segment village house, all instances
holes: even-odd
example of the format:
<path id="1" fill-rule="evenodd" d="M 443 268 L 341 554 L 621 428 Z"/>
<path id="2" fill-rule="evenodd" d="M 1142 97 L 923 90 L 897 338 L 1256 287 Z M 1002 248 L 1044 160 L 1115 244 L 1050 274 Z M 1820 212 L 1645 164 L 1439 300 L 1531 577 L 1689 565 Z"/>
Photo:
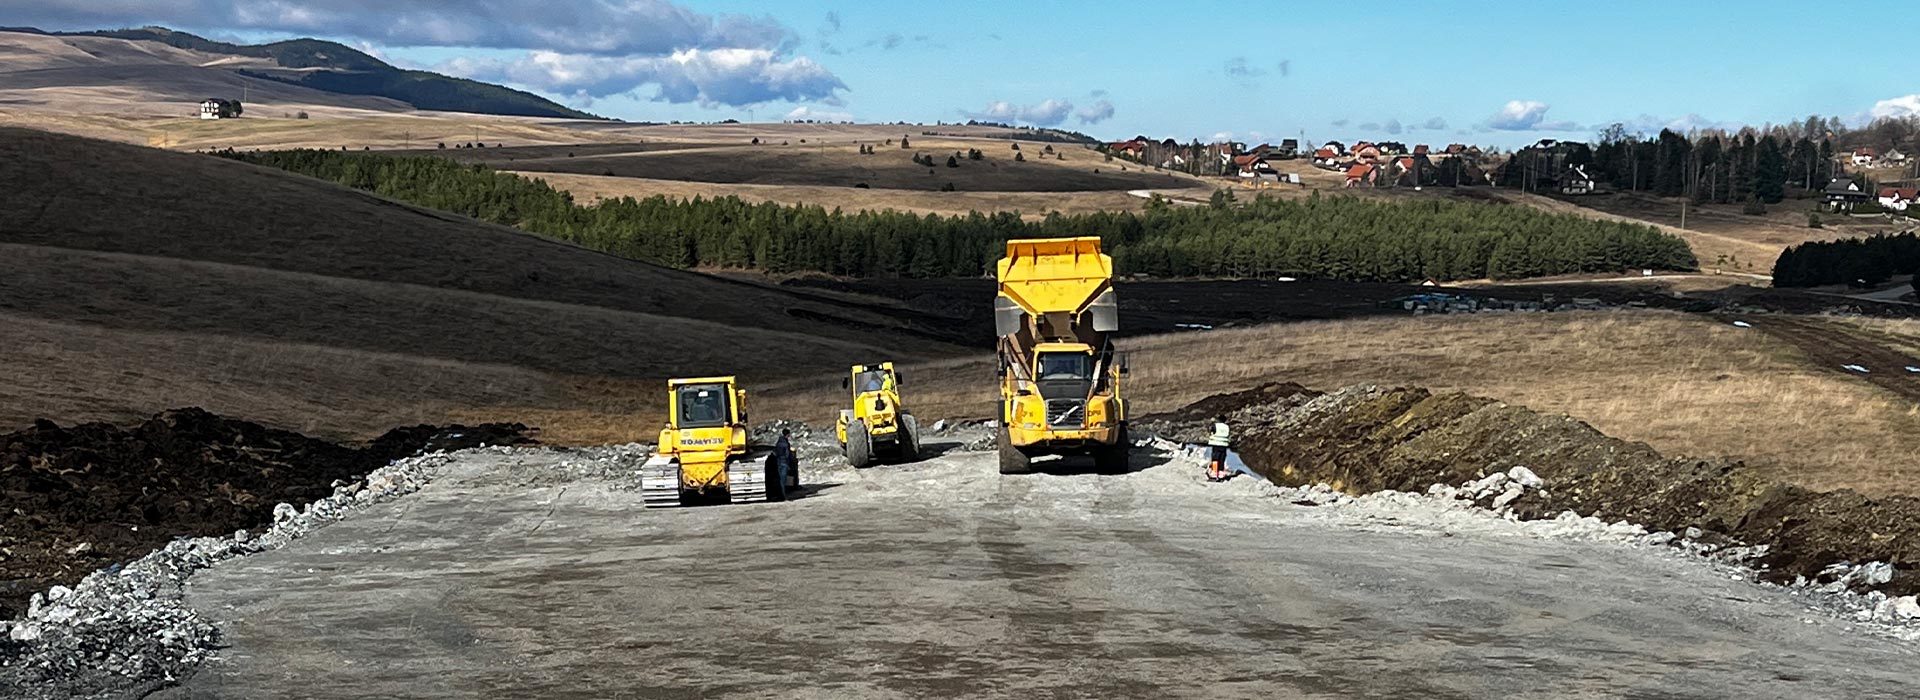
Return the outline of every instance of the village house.
<path id="1" fill-rule="evenodd" d="M 1231 163 L 1234 167 L 1239 177 L 1267 181 L 1278 182 L 1279 178 L 1277 172 L 1264 157 L 1258 154 L 1247 154 L 1233 157 Z"/>
<path id="2" fill-rule="evenodd" d="M 1905 212 L 1912 206 L 1916 198 L 1920 198 L 1920 188 L 1912 187 L 1904 188 L 1883 188 L 1879 191 L 1877 199 L 1879 205 L 1887 210 Z"/>
<path id="3" fill-rule="evenodd" d="M 1870 197 L 1857 182 L 1849 178 L 1835 178 L 1823 191 L 1823 202 L 1828 211 L 1839 212 L 1851 212 L 1856 204 L 1868 201 Z"/>
<path id="4" fill-rule="evenodd" d="M 1598 188 L 1596 181 L 1586 173 L 1583 166 L 1576 165 L 1568 168 L 1566 172 L 1560 179 L 1559 191 L 1566 195 L 1583 195 L 1595 193 Z"/>
<path id="5" fill-rule="evenodd" d="M 1340 159 L 1340 154 L 1333 148 L 1322 147 L 1314 151 L 1313 156 L 1313 164 L 1318 167 L 1331 169 L 1338 166 Z"/>
<path id="6" fill-rule="evenodd" d="M 1882 156 L 1882 160 L 1887 164 L 1897 166 L 1906 164 L 1909 157 L 1896 148 L 1888 151 Z"/>
<path id="7" fill-rule="evenodd" d="M 1863 148 L 1852 151 L 1851 158 L 1851 162 L 1854 166 L 1861 167 L 1867 167 L 1873 165 L 1876 159 L 1877 155 L 1876 151 L 1870 148 Z"/>
<path id="8" fill-rule="evenodd" d="M 1369 187 L 1374 186 L 1377 168 L 1373 165 L 1356 163 L 1347 169 L 1344 187 L 1348 188 Z"/>
<path id="9" fill-rule="evenodd" d="M 1366 164 L 1375 164 L 1379 161 L 1382 154 L 1379 148 L 1372 143 L 1362 142 L 1354 147 L 1352 155 L 1360 162 Z"/>
<path id="10" fill-rule="evenodd" d="M 1430 146 L 1425 144 L 1419 144 L 1414 147 L 1413 154 L 1417 156 L 1428 156 L 1431 151 Z"/>
<path id="11" fill-rule="evenodd" d="M 1284 139 L 1277 151 L 1277 157 L 1284 159 L 1292 159 L 1297 157 L 1300 152 L 1300 144 L 1298 140 L 1289 138 L 1290 139 Z"/>
<path id="12" fill-rule="evenodd" d="M 204 120 L 211 120 L 236 118 L 242 115 L 242 108 L 240 101 L 217 98 L 209 98 L 200 103 L 200 118 Z"/>
<path id="13" fill-rule="evenodd" d="M 1143 140 L 1130 140 L 1128 141 L 1116 142 L 1108 144 L 1108 149 L 1110 153 L 1129 156 L 1137 159 L 1143 156 L 1145 152 L 1146 144 Z"/>

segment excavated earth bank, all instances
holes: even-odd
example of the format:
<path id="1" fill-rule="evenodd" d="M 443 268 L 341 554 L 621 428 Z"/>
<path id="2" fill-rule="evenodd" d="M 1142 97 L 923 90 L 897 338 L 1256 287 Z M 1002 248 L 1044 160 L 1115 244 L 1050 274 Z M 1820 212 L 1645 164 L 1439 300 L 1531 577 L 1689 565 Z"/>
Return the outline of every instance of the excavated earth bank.
<path id="1" fill-rule="evenodd" d="M 0 436 L 0 621 L 16 617 L 24 611 L 30 595 L 56 585 L 72 585 L 90 572 L 136 559 L 178 538 L 223 535 L 270 523 L 276 503 L 308 503 L 331 494 L 337 481 L 356 479 L 399 458 L 423 452 L 531 442 L 525 425 L 421 426 L 394 429 L 362 447 L 347 446 L 191 409 L 168 411 L 129 429 L 101 422 L 65 428 L 43 420 L 26 429 Z"/>
<path id="2" fill-rule="evenodd" d="M 1277 484 L 1296 486 L 1324 483 L 1353 494 L 1385 490 L 1423 492 L 1436 483 L 1460 486 L 1524 467 L 1544 479 L 1544 489 L 1512 489 L 1505 502 L 1519 518 L 1551 518 L 1565 512 L 1635 523 L 1654 531 L 1702 531 L 1694 539 L 1766 546 L 1753 564 L 1768 581 L 1825 581 L 1847 574 L 1838 564 L 1891 563 L 1893 576 L 1847 581 L 1856 587 L 1902 596 L 1920 592 L 1920 499 L 1910 497 L 1868 498 L 1850 490 L 1817 492 L 1761 476 L 1738 461 L 1664 456 L 1646 445 L 1612 438 L 1577 420 L 1459 393 L 1435 394 L 1420 388 L 1347 387 L 1324 395 L 1293 384 L 1270 384 L 1243 391 L 1210 397 L 1179 411 L 1143 417 L 1136 426 L 1171 439 L 1200 441 L 1214 415 L 1226 414 L 1236 437 L 1236 450 L 1248 465 Z M 1503 495 L 1497 487 L 1486 498 Z"/>

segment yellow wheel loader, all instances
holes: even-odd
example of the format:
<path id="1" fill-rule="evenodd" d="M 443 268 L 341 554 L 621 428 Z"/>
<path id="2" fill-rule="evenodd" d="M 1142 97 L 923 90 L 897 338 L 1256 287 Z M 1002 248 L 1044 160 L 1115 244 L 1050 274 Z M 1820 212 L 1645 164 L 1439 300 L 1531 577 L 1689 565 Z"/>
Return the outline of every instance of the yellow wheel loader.
<path id="1" fill-rule="evenodd" d="M 640 469 L 643 504 L 652 507 L 784 500 L 800 488 L 798 463 L 790 449 L 749 448 L 746 424 L 745 391 L 737 389 L 734 376 L 669 380 L 668 423 L 660 433 L 655 454 Z"/>
<path id="2" fill-rule="evenodd" d="M 850 465 L 862 469 L 880 459 L 912 461 L 919 457 L 920 435 L 917 420 L 906 408 L 900 397 L 901 376 L 889 361 L 874 365 L 854 365 L 842 386 L 852 392 L 852 408 L 840 410 L 836 425 L 837 436 Z"/>
<path id="3" fill-rule="evenodd" d="M 999 288 L 994 314 L 998 344 L 1001 404 L 999 442 L 1000 472 L 1010 474 L 1030 472 L 1032 457 L 1049 454 L 1090 455 L 1101 472 L 1125 471 L 1129 447 L 1126 404 L 1121 395 L 1121 381 L 1128 372 L 1124 355 L 1116 352 L 1110 337 L 1118 328 L 1117 304 L 1112 283 L 1112 258 L 1101 253 L 1099 237 L 1010 240 L 1006 256 L 996 265 Z"/>

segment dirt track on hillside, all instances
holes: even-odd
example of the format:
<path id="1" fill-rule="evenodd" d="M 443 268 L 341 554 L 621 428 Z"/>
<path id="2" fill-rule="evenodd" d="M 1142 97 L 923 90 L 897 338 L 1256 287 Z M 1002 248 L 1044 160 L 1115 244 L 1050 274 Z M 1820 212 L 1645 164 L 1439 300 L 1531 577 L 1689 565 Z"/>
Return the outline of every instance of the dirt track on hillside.
<path id="1" fill-rule="evenodd" d="M 1793 344 L 1807 354 L 1824 369 L 1860 378 L 1920 405 L 1920 373 L 1908 371 L 1907 367 L 1920 367 L 1920 359 L 1886 346 L 1840 324 L 1820 318 L 1777 316 L 1759 318 L 1742 317 L 1759 330 Z M 1849 369 L 1849 365 L 1862 367 L 1866 372 Z"/>

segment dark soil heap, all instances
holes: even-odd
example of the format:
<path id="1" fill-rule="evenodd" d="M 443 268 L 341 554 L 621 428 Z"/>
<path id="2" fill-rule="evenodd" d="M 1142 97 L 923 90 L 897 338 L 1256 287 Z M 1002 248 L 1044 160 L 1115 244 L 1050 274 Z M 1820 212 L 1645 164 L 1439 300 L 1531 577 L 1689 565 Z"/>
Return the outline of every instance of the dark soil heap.
<path id="1" fill-rule="evenodd" d="M 1571 417 L 1543 415 L 1521 407 L 1457 393 L 1435 394 L 1416 388 L 1353 387 L 1322 395 L 1289 385 L 1269 385 L 1249 391 L 1211 397 L 1177 413 L 1145 417 L 1141 422 L 1159 421 L 1163 435 L 1176 436 L 1225 411 L 1236 435 L 1236 448 L 1246 463 L 1276 483 L 1288 485 L 1324 483 L 1354 494 L 1380 490 L 1424 491 L 1434 483 L 1453 484 L 1524 465 L 1546 480 L 1545 491 L 1530 491 L 1512 507 L 1523 518 L 1551 518 L 1564 511 L 1639 524 L 1656 531 L 1683 531 L 1691 526 L 1740 543 L 1770 546 L 1759 562 L 1770 579 L 1789 582 L 1799 575 L 1815 581 L 1833 563 L 1884 561 L 1896 566 L 1894 579 L 1878 589 L 1897 595 L 1920 593 L 1920 499 L 1905 497 L 1870 499 L 1852 491 L 1817 492 L 1760 476 L 1737 461 L 1666 457 L 1646 445 L 1612 438 Z"/>
<path id="2" fill-rule="evenodd" d="M 128 430 L 103 422 L 63 428 L 49 421 L 0 437 L 0 540 L 0 619 L 18 616 L 30 594 L 55 584 L 72 584 L 95 569 L 135 559 L 178 537 L 221 535 L 269 524 L 275 505 L 283 502 L 301 505 L 331 494 L 336 480 L 354 480 L 394 460 L 422 452 L 532 442 L 523 424 L 396 428 L 364 447 L 345 446 L 251 423 L 223 418 L 197 408 L 168 411 Z"/>

